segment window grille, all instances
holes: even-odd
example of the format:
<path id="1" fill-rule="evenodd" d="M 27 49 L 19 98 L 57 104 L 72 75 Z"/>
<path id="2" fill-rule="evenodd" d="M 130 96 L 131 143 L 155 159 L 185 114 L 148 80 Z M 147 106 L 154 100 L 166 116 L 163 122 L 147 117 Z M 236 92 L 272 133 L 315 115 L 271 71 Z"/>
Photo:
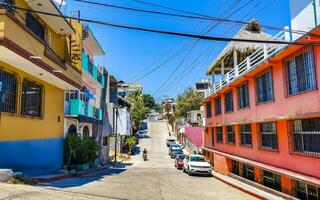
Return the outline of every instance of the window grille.
<path id="1" fill-rule="evenodd" d="M 215 115 L 220 115 L 221 113 L 221 97 L 219 96 L 220 97 L 216 97 L 215 102 Z"/>
<path id="2" fill-rule="evenodd" d="M 238 99 L 239 107 L 240 109 L 244 108 L 249 107 L 249 94 L 248 83 L 246 83 L 238 87 Z"/>
<path id="3" fill-rule="evenodd" d="M 310 119 L 293 120 L 289 122 L 291 125 L 291 129 L 289 132 L 289 140 L 291 144 L 289 145 L 290 149 L 291 154 L 297 154 L 307 156 L 316 157 L 320 158 L 320 118 L 312 118 Z"/>
<path id="4" fill-rule="evenodd" d="M 15 75 L 11 73 L 4 71 L 0 69 L 0 84 L 1 89 L 0 92 L 1 112 L 10 113 L 16 113 L 17 105 L 17 79 Z"/>
<path id="5" fill-rule="evenodd" d="M 42 111 L 42 87 L 39 85 L 33 82 L 28 80 L 24 80 L 23 82 L 22 89 L 22 100 L 21 113 L 24 115 L 39 117 L 41 117 Z"/>
<path id="6" fill-rule="evenodd" d="M 263 184 L 266 186 L 276 190 L 281 191 L 281 179 L 280 175 L 273 173 L 269 171 L 263 170 Z"/>
<path id="7" fill-rule="evenodd" d="M 226 93 L 225 96 L 225 111 L 228 112 L 232 112 L 233 110 L 233 94 L 231 90 L 230 92 Z"/>
<path id="8" fill-rule="evenodd" d="M 294 181 L 295 194 L 298 199 L 307 200 L 320 200 L 320 188 L 316 187 L 316 186 L 305 183 L 298 181 Z"/>
<path id="9" fill-rule="evenodd" d="M 208 102 L 207 105 L 207 111 L 206 109 L 207 113 L 207 116 L 208 118 L 212 116 L 212 112 L 211 109 L 212 111 L 211 106 L 211 102 Z"/>
<path id="10" fill-rule="evenodd" d="M 27 12 L 26 17 L 26 26 L 36 35 L 42 40 L 44 41 L 45 39 L 45 29 L 43 25 L 29 12 Z"/>
<path id="11" fill-rule="evenodd" d="M 228 126 L 226 127 L 227 129 L 227 143 L 231 144 L 235 144 L 235 137 L 234 126 Z"/>
<path id="12" fill-rule="evenodd" d="M 260 75 L 256 78 L 256 83 L 257 97 L 257 101 L 258 103 L 262 103 L 274 100 L 273 89 L 272 73 L 271 70 L 268 71 Z"/>
<path id="13" fill-rule="evenodd" d="M 259 132 L 260 138 L 260 147 L 266 149 L 270 149 L 277 150 L 278 148 L 277 136 L 276 123 L 274 122 L 270 122 L 272 123 L 264 123 L 260 124 L 260 134 Z"/>
<path id="14" fill-rule="evenodd" d="M 286 64 L 286 70 L 287 94 L 289 95 L 293 95 L 304 92 L 309 91 L 316 89 L 316 83 L 315 68 L 314 57 L 312 48 L 305 48 L 300 52 L 292 58 L 287 61 Z"/>
<path id="15" fill-rule="evenodd" d="M 244 125 L 240 125 L 240 141 L 241 145 L 250 146 L 252 146 L 252 139 L 251 128 L 251 124 L 246 124 Z"/>
<path id="16" fill-rule="evenodd" d="M 223 143 L 223 131 L 222 127 L 216 127 L 217 141 L 217 143 Z"/>
<path id="17" fill-rule="evenodd" d="M 244 164 L 243 162 L 242 166 L 243 172 L 242 176 L 247 179 L 253 181 L 254 181 L 255 178 L 254 173 L 254 167 L 252 165 Z"/>

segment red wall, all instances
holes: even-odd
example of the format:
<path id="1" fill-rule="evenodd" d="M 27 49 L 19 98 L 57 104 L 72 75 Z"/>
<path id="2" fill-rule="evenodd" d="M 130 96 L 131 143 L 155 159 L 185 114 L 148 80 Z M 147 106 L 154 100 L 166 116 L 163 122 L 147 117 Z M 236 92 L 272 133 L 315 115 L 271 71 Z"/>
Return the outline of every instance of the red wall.
<path id="1" fill-rule="evenodd" d="M 263 104 L 256 105 L 256 101 L 254 80 L 255 76 L 259 74 L 262 70 L 254 70 L 241 79 L 242 81 L 228 87 L 230 89 L 223 89 L 223 93 L 231 89 L 233 92 L 234 112 L 224 114 L 224 95 L 220 94 L 222 102 L 222 115 L 215 116 L 214 104 L 213 100 L 215 96 L 211 97 L 213 117 L 206 119 L 207 123 L 208 131 L 205 135 L 205 146 L 211 148 L 257 161 L 279 167 L 309 175 L 320 177 L 320 159 L 302 156 L 298 156 L 289 154 L 287 127 L 287 119 L 291 119 L 305 117 L 320 117 L 320 90 L 316 90 L 299 94 L 294 96 L 286 97 L 282 60 L 279 60 L 258 68 L 271 69 L 273 75 L 274 101 Z M 224 129 L 224 144 L 215 143 L 214 148 L 211 144 L 211 127 L 219 125 L 238 124 L 253 122 L 252 129 L 252 138 L 253 148 L 239 146 L 239 139 L 238 128 L 236 125 L 236 145 L 231 145 L 225 144 L 226 139 Z M 267 151 L 258 149 L 258 139 L 255 122 L 260 122 L 263 121 L 277 121 L 278 145 L 278 152 Z M 237 85 L 245 81 L 249 81 L 250 108 L 238 110 L 237 93 Z M 316 67 L 316 76 L 318 88 L 320 88 L 320 48 L 315 46 L 314 51 Z"/>

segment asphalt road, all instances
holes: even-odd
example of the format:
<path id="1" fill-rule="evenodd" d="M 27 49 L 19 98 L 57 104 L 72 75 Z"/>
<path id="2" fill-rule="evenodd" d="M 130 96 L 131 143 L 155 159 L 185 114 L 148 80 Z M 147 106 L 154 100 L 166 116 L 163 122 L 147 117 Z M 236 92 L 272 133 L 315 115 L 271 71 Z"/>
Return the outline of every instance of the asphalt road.
<path id="1" fill-rule="evenodd" d="M 157 121 L 149 123 L 149 137 L 140 140 L 140 144 L 141 152 L 145 147 L 149 152 L 149 160 L 144 162 L 141 155 L 132 156 L 129 161 L 115 167 L 81 178 L 72 178 L 65 180 L 52 183 L 46 186 L 28 186 L 18 185 L 0 184 L 0 199 L 43 199 L 47 200 L 56 199 L 104 199 L 127 200 L 161 200 L 182 199 L 186 200 L 217 199 L 253 199 L 255 198 L 234 188 L 227 185 L 212 177 L 207 177 L 189 176 L 181 171 L 174 168 L 173 159 L 169 158 L 165 140 L 168 136 L 168 131 L 166 123 Z"/>

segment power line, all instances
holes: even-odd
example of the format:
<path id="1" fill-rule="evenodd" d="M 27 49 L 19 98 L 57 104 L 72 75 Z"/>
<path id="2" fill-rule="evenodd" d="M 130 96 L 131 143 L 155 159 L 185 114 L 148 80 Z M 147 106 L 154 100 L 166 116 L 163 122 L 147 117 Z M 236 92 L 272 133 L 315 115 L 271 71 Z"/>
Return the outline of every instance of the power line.
<path id="1" fill-rule="evenodd" d="M 51 16 L 63 18 L 68 19 L 72 19 L 90 23 L 98 24 L 108 26 L 127 29 L 142 31 L 146 32 L 157 33 L 167 35 L 181 36 L 182 37 L 197 38 L 203 40 L 215 41 L 232 42 L 230 41 L 239 42 L 257 43 L 272 44 L 285 44 L 289 45 L 310 46 L 320 46 L 320 43 L 315 43 L 295 42 L 291 42 L 279 40 L 259 40 L 249 39 L 233 38 L 214 36 L 199 35 L 195 34 L 186 33 L 169 31 L 153 29 L 139 27 L 126 25 L 117 24 L 94 20 L 63 15 L 62 15 L 51 13 L 24 8 L 13 5 L 8 5 L 10 4 L 0 2 L 0 5 L 11 8 L 16 9 L 23 10 L 29 12 L 41 14 Z"/>
<path id="2" fill-rule="evenodd" d="M 199 17 L 199 19 L 206 20 L 213 20 L 226 22 L 242 24 L 244 25 L 249 23 L 244 21 L 238 20 L 232 20 L 223 18 L 215 17 L 212 16 L 199 13 L 193 12 L 188 11 L 174 8 L 165 6 L 158 4 L 144 1 L 140 0 L 131 0 L 142 4 L 150 5 L 156 7 L 163 8 L 169 10 L 178 12 L 183 13 L 194 15 Z M 285 28 L 278 27 L 274 26 L 266 25 L 261 24 L 260 26 L 267 29 L 277 30 L 281 31 L 290 32 L 303 35 L 308 33 L 307 31 L 299 30 L 292 30 Z M 319 35 L 314 34 L 314 35 L 319 36 Z"/>

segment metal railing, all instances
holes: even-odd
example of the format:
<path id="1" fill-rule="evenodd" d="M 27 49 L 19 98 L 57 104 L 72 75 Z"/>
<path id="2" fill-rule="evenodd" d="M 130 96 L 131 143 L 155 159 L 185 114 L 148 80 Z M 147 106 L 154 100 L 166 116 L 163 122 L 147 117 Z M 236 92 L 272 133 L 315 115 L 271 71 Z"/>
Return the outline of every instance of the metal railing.
<path id="1" fill-rule="evenodd" d="M 231 70 L 220 78 L 220 79 L 211 85 L 207 91 L 205 91 L 205 98 L 215 93 L 220 90 L 224 87 L 233 82 L 233 81 L 247 73 L 264 62 L 268 59 L 274 56 L 279 52 L 286 46 L 288 45 L 285 44 L 263 44 L 253 53 L 241 62 Z M 287 37 L 285 32 L 281 32 L 279 33 L 273 37 L 273 40 L 282 40 L 280 41 L 286 40 Z"/>

